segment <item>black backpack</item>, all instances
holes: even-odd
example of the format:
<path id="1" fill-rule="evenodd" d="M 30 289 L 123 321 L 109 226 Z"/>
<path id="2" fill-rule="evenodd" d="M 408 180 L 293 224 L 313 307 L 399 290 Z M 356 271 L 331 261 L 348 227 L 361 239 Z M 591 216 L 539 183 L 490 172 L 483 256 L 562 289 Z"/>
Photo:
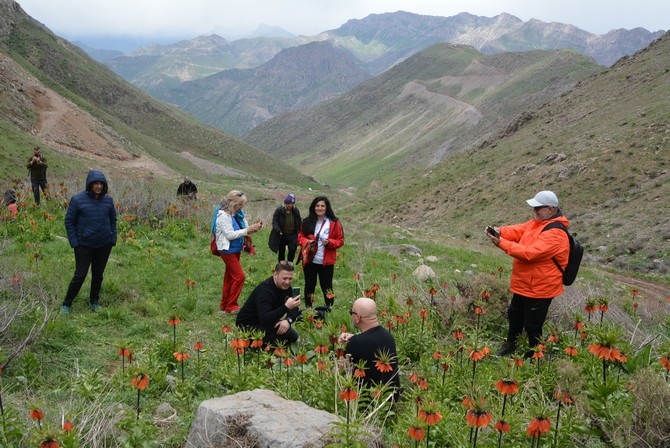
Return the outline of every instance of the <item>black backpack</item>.
<path id="1" fill-rule="evenodd" d="M 565 231 L 568 237 L 570 247 L 569 252 L 568 263 L 565 269 L 563 269 L 555 258 L 552 258 L 552 260 L 560 271 L 562 273 L 564 285 L 570 285 L 575 281 L 583 255 L 584 249 L 580 242 L 577 240 L 569 233 L 567 228 L 561 223 L 556 221 L 548 224 L 542 229 L 542 232 L 555 228 L 559 228 Z"/>

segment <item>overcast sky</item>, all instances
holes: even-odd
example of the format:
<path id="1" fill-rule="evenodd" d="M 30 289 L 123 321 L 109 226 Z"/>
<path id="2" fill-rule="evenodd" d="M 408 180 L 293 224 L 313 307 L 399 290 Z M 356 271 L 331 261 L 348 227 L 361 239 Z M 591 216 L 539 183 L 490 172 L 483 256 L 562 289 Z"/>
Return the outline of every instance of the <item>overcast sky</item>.
<path id="1" fill-rule="evenodd" d="M 547 22 L 557 22 L 571 24 L 592 33 L 603 34 L 613 29 L 642 27 L 651 31 L 668 30 L 670 20 L 670 0 L 416 0 L 149 0 L 19 0 L 19 4 L 31 16 L 44 24 L 55 33 L 70 40 L 99 35 L 147 38 L 155 37 L 157 42 L 174 36 L 176 40 L 214 33 L 230 40 L 252 34 L 260 24 L 276 26 L 294 34 L 311 35 L 337 28 L 350 19 L 360 19 L 375 13 L 402 11 L 446 17 L 465 12 L 481 16 L 492 17 L 503 12 L 509 13 L 525 21 L 534 18 Z"/>

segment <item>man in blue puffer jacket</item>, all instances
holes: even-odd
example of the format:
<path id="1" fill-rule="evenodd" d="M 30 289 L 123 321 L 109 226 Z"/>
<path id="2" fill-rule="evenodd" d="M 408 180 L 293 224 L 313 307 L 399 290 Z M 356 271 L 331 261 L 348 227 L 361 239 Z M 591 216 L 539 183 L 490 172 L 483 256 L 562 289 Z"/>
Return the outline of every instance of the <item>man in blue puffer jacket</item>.
<path id="1" fill-rule="evenodd" d="M 105 268 L 112 249 L 117 240 L 116 213 L 113 198 L 107 195 L 108 187 L 106 179 L 103 173 L 97 170 L 90 170 L 87 176 L 85 191 L 80 192 L 72 197 L 65 217 L 65 226 L 69 242 L 74 251 L 76 267 L 74 275 L 70 283 L 63 303 L 61 307 L 61 314 L 69 314 L 72 303 L 79 291 L 86 277 L 90 266 L 92 275 L 89 302 L 91 310 L 96 311 L 100 310 L 99 297 Z"/>

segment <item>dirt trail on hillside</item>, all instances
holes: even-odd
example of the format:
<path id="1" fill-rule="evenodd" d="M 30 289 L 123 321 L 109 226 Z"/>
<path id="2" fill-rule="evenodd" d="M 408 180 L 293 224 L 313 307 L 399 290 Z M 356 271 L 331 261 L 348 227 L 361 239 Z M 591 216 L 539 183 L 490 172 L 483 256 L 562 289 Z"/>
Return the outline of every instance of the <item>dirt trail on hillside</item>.
<path id="1" fill-rule="evenodd" d="M 35 78 L 25 78 L 20 80 L 34 107 L 37 117 L 36 123 L 31 133 L 50 147 L 63 153 L 89 159 L 101 168 L 113 166 L 122 169 L 135 169 L 139 168 L 165 176 L 176 176 L 175 172 L 157 161 L 143 155 L 132 154 L 125 149 L 127 143 L 123 137 L 108 126 L 104 125 L 87 112 L 81 109 L 70 101 L 63 98 L 52 90 L 43 86 Z"/>

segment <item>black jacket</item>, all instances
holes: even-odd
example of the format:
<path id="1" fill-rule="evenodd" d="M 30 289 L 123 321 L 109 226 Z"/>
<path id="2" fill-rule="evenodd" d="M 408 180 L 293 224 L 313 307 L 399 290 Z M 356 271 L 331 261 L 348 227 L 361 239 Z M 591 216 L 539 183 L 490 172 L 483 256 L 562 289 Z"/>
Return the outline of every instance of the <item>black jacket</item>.
<path id="1" fill-rule="evenodd" d="M 295 226 L 294 233 L 281 235 L 281 233 L 286 221 L 286 208 L 282 205 L 275 210 L 273 217 L 272 228 L 269 239 L 269 247 L 274 253 L 278 252 L 280 243 L 283 236 L 285 241 L 297 245 L 297 235 L 300 229 L 302 221 L 299 209 L 294 205 L 292 210 Z"/>

